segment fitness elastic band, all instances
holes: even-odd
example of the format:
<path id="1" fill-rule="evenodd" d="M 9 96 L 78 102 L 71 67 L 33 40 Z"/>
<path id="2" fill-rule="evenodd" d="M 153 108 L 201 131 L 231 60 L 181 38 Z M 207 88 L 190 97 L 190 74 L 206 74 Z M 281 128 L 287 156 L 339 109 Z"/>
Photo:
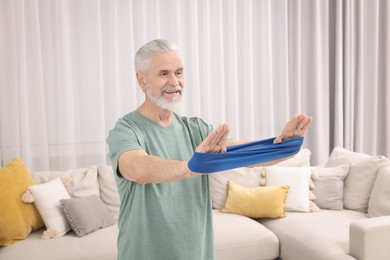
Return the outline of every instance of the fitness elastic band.
<path id="1" fill-rule="evenodd" d="M 188 164 L 189 169 L 194 172 L 202 173 L 206 174 L 221 171 L 242 167 L 243 167 L 287 157 L 298 153 L 303 142 L 303 137 L 298 137 L 274 144 L 273 142 L 275 138 L 271 138 L 259 141 L 239 145 L 229 146 L 227 148 L 227 153 L 203 153 L 195 152 Z"/>

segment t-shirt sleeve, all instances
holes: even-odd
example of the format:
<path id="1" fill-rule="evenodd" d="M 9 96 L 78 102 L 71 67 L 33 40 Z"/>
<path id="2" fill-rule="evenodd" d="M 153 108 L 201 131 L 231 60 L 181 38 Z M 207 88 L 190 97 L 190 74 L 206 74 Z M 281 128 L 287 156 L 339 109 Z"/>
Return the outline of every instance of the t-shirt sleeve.
<path id="1" fill-rule="evenodd" d="M 189 123 L 189 128 L 193 138 L 194 138 L 197 147 L 212 131 L 213 129 L 213 126 L 207 123 L 202 119 L 197 117 L 193 117 L 188 119 Z"/>
<path id="2" fill-rule="evenodd" d="M 118 168 L 117 170 L 118 165 L 118 161 L 121 154 L 126 151 L 135 150 L 144 150 L 140 145 L 137 135 L 132 126 L 122 119 L 119 119 L 114 128 L 110 131 L 106 141 L 108 145 L 109 149 L 109 153 L 108 155 L 111 161 L 115 173 L 119 173 Z"/>
<path id="3" fill-rule="evenodd" d="M 199 118 L 197 118 L 198 123 L 201 134 L 204 140 L 212 131 L 213 129 L 213 127 L 212 125 L 207 123 L 203 120 Z"/>
<path id="4" fill-rule="evenodd" d="M 209 124 L 200 118 L 194 117 L 189 119 L 191 121 L 197 125 L 200 133 L 201 138 L 200 142 L 204 140 L 214 129 L 214 127 L 210 124 Z M 228 135 L 227 140 L 231 140 L 233 139 L 230 135 L 229 137 Z"/>

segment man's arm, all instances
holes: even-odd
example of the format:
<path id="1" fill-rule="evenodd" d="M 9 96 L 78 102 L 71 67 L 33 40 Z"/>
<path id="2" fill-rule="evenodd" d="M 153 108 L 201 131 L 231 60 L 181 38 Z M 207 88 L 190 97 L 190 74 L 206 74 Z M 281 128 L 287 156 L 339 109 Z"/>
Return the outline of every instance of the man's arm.
<path id="1" fill-rule="evenodd" d="M 271 166 L 278 163 L 289 159 L 293 157 L 294 155 L 290 156 L 289 156 L 282 158 L 274 160 L 247 166 L 248 168 L 257 167 Z M 227 140 L 225 146 L 229 146 L 243 144 L 251 142 L 254 142 L 252 141 L 245 141 L 232 139 L 228 139 L 230 140 Z"/>
<path id="2" fill-rule="evenodd" d="M 144 150 L 133 150 L 131 151 L 127 151 L 121 154 L 118 167 L 120 172 L 124 178 L 141 184 L 170 182 L 199 176 L 200 175 L 190 171 L 187 166 L 188 162 L 184 161 L 171 160 L 165 159 L 155 156 L 148 155 Z"/>
<path id="3" fill-rule="evenodd" d="M 118 161 L 118 165 L 119 171 L 124 178 L 141 184 L 170 182 L 201 176 L 197 173 L 191 172 L 188 167 L 188 161 L 169 160 L 155 156 L 149 155 L 143 150 L 134 150 L 130 151 L 127 151 L 121 154 Z M 223 145 L 226 143 L 226 139 L 230 130 L 227 124 L 223 124 L 210 133 L 196 149 L 196 152 L 226 152 L 226 147 Z"/>

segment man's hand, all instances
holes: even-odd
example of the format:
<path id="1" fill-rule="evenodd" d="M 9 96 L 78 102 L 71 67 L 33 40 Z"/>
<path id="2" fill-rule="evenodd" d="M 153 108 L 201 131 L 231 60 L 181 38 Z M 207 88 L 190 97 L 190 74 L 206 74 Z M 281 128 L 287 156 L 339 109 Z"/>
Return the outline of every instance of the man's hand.
<path id="1" fill-rule="evenodd" d="M 312 121 L 312 117 L 303 113 L 298 115 L 294 115 L 286 124 L 283 129 L 280 136 L 276 137 L 274 141 L 274 143 L 279 143 L 286 140 L 297 137 L 306 135 L 305 134 L 307 129 L 311 123 Z"/>
<path id="2" fill-rule="evenodd" d="M 229 126 L 225 123 L 220 125 L 207 136 L 200 145 L 196 148 L 196 152 L 205 153 L 222 153 L 226 152 L 226 147 L 225 145 L 227 137 L 230 131 L 230 130 Z"/>

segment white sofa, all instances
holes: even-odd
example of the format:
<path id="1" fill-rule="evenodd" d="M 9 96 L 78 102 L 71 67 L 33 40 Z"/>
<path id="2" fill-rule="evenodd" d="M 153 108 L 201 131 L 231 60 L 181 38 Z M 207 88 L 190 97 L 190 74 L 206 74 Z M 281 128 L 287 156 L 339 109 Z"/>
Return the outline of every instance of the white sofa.
<path id="1" fill-rule="evenodd" d="M 322 209 L 305 212 L 286 211 L 286 217 L 273 219 L 261 218 L 249 218 L 233 214 L 219 213 L 220 209 L 224 207 L 230 192 L 225 186 L 229 180 L 249 189 L 265 184 L 261 180 L 268 176 L 261 168 L 241 168 L 210 175 L 214 210 L 216 245 L 218 259 L 224 260 L 245 259 L 319 260 L 390 260 L 390 163 L 388 159 L 382 156 L 371 156 L 364 154 L 350 152 L 337 146 L 332 153 L 325 167 L 308 167 L 310 154 L 303 151 L 294 158 L 284 162 L 280 166 L 285 166 L 285 170 L 280 168 L 278 174 L 282 175 L 281 171 L 304 170 L 308 168 L 320 175 L 310 190 L 318 197 L 314 200 Z M 261 227 L 256 227 L 257 223 L 261 223 Z M 302 178 L 297 175 L 293 178 Z M 232 215 L 230 221 L 228 215 Z"/>
<path id="2" fill-rule="evenodd" d="M 116 259 L 117 255 L 116 243 L 118 232 L 117 223 L 110 226 L 97 230 L 82 237 L 77 237 L 73 231 L 68 232 L 65 236 L 48 239 L 41 238 L 45 228 L 33 232 L 24 240 L 19 241 L 5 247 L 0 247 L 0 259 L 8 260 L 20 260 L 24 259 L 39 260 L 86 260 L 90 259 L 99 260 L 103 260 Z M 82 197 L 92 195 L 98 195 L 105 205 L 115 220 L 117 220 L 119 211 L 119 197 L 112 171 L 111 166 L 89 166 L 91 167 L 62 171 L 44 171 L 31 173 L 37 184 L 46 183 L 60 176 L 65 181 L 71 181 L 71 185 L 67 185 L 67 190 L 72 197 Z"/>
<path id="3" fill-rule="evenodd" d="M 345 259 L 374 260 L 390 260 L 390 249 L 388 245 L 390 238 L 390 164 L 387 162 L 371 169 L 376 171 L 370 194 L 379 201 L 368 201 L 368 212 L 346 209 L 336 210 L 322 209 L 317 212 L 286 212 L 286 217 L 274 219 L 256 219 L 237 214 L 221 213 L 218 199 L 226 200 L 228 193 L 223 188 L 223 184 L 228 180 L 234 181 L 245 187 L 259 186 L 262 178 L 261 171 L 257 168 L 244 168 L 210 175 L 214 208 L 213 213 L 216 254 L 218 260 L 252 260 L 256 259 L 311 260 L 341 260 Z M 116 224 L 95 231 L 82 237 L 77 237 L 72 230 L 63 236 L 49 239 L 40 239 L 43 229 L 32 232 L 27 238 L 5 247 L 0 247 L 0 259 L 20 260 L 31 259 L 43 260 L 62 259 L 66 260 L 77 259 L 111 260 L 117 258 L 116 242 L 118 231 Z M 72 196 L 84 196 L 88 193 L 98 193 L 101 199 L 116 220 L 118 216 L 119 206 L 119 198 L 110 166 L 92 167 L 61 172 L 32 172 L 37 183 L 44 183 L 60 175 L 68 175 L 72 181 L 72 185 L 67 187 Z M 279 166 L 307 166 L 310 158 L 310 153 L 305 149 L 297 156 Z M 356 160 L 361 161 L 359 154 Z"/>

